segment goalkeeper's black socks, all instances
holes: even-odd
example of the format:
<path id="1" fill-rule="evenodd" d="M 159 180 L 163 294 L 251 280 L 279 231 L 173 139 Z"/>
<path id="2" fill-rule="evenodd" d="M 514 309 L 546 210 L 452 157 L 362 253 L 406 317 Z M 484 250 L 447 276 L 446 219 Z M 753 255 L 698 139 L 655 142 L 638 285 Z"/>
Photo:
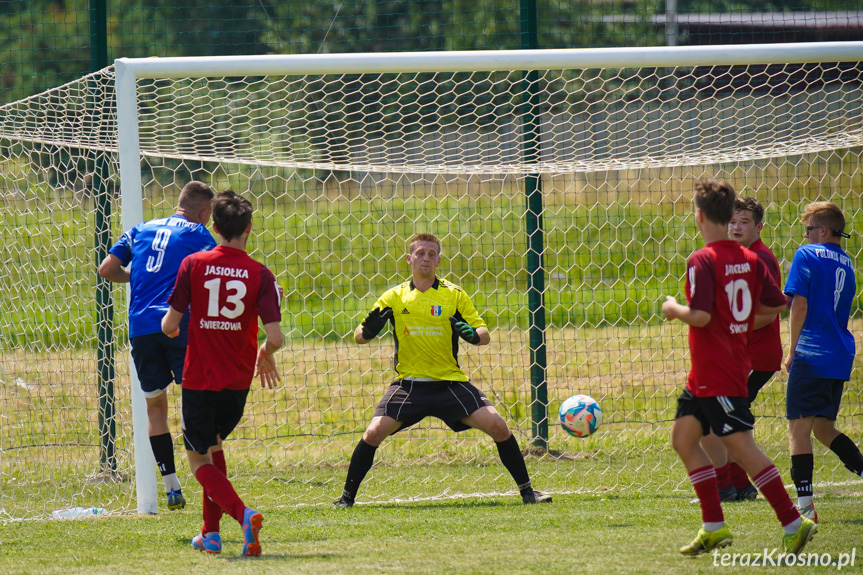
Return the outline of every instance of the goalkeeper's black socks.
<path id="1" fill-rule="evenodd" d="M 814 468 L 814 456 L 811 454 L 799 454 L 791 456 L 791 467 L 790 474 L 796 488 L 798 498 L 805 497 L 810 497 L 813 495 L 812 488 L 812 484 Z"/>
<path id="2" fill-rule="evenodd" d="M 520 451 L 518 443 L 514 435 L 511 434 L 509 438 L 502 442 L 495 442 L 502 462 L 517 484 L 522 495 L 532 490 L 531 484 L 523 455 Z"/>
<path id="3" fill-rule="evenodd" d="M 856 475 L 863 477 L 863 455 L 853 441 L 844 434 L 840 433 L 831 443 L 829 447 L 839 458 L 845 466 L 849 470 Z"/>
<path id="4" fill-rule="evenodd" d="M 173 442 L 170 433 L 167 433 L 149 437 L 151 447 L 165 486 L 166 493 L 173 491 L 179 492 L 181 488 L 176 472 L 173 448 Z"/>
<path id="5" fill-rule="evenodd" d="M 167 433 L 155 436 L 150 436 L 149 439 L 154 457 L 157 463 L 160 472 L 162 476 L 174 474 L 176 473 L 173 448 L 173 442 L 170 433 Z"/>
<path id="6" fill-rule="evenodd" d="M 362 438 L 355 448 L 349 466 L 342 498 L 349 499 L 352 503 L 355 498 L 358 490 L 361 483 L 372 466 L 377 448 L 367 443 Z"/>

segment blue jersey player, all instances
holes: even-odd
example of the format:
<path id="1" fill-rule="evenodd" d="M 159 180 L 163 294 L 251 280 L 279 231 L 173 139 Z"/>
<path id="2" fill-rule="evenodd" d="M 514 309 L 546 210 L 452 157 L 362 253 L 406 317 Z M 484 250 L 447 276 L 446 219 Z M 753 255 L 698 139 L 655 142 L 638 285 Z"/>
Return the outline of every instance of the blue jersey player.
<path id="1" fill-rule="evenodd" d="M 172 340 L 162 333 L 161 320 L 168 309 L 167 301 L 172 292 L 181 262 L 187 255 L 212 249 L 216 244 L 206 226 L 212 213 L 211 202 L 214 196 L 212 189 L 202 182 L 191 181 L 181 190 L 175 215 L 138 224 L 124 234 L 111 249 L 99 268 L 99 275 L 107 280 L 120 283 L 131 282 L 131 294 L 129 310 L 130 337 L 133 361 L 146 399 L 149 424 L 149 437 L 153 453 L 164 482 L 170 511 L 186 506 L 174 464 L 173 443 L 167 422 L 168 406 L 166 389 L 172 381 L 181 384 L 187 341 L 188 313 L 184 319 L 180 336 Z"/>
<path id="2" fill-rule="evenodd" d="M 855 340 L 848 328 L 850 309 L 857 289 L 852 262 L 841 247 L 841 239 L 850 237 L 845 231 L 845 218 L 840 208 L 831 202 L 816 202 L 808 205 L 801 219 L 805 224 L 807 244 L 800 247 L 795 253 L 784 292 L 792 298 L 789 321 L 791 345 L 785 364 L 789 371 L 787 390 L 787 407 L 791 452 L 791 473 L 798 495 L 798 506 L 805 517 L 818 521 L 812 499 L 812 486 L 814 463 L 811 435 L 834 452 L 848 469 L 860 477 L 863 472 L 863 456 L 853 441 L 835 427 L 844 385 L 850 378 L 855 351 Z"/>

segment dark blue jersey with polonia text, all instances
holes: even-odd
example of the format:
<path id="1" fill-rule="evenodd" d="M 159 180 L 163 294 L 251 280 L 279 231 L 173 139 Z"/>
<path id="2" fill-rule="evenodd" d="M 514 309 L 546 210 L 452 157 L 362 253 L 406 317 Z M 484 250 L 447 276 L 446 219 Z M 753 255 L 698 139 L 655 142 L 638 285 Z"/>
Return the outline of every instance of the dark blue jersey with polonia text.
<path id="1" fill-rule="evenodd" d="M 172 292 L 180 265 L 184 258 L 191 254 L 212 249 L 217 244 L 205 225 L 190 222 L 182 216 L 176 215 L 141 223 L 125 233 L 109 251 L 121 260 L 124 267 L 130 265 L 131 300 L 129 310 L 130 337 L 161 332 L 161 321 L 168 309 L 167 301 Z"/>

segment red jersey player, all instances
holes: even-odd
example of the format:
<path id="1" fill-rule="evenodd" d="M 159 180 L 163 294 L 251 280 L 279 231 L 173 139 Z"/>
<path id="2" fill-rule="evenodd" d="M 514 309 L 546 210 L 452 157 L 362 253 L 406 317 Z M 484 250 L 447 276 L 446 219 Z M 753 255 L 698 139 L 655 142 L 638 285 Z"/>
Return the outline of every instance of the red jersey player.
<path id="1" fill-rule="evenodd" d="M 261 555 L 261 548 L 258 535 L 263 520 L 262 513 L 243 504 L 226 475 L 226 465 L 222 443 L 241 420 L 248 390 L 256 370 L 264 387 L 274 388 L 280 379 L 272 354 L 282 345 L 278 291 L 272 271 L 248 256 L 244 247 L 251 231 L 252 204 L 233 192 L 218 193 L 213 202 L 213 227 L 219 237 L 218 246 L 211 251 L 196 253 L 185 258 L 180 266 L 174 290 L 168 301 L 170 307 L 162 321 L 162 330 L 167 336 L 176 337 L 184 311 L 191 306 L 189 338 L 182 383 L 182 412 L 184 441 L 191 470 L 203 487 L 203 526 L 201 534 L 193 538 L 192 547 L 211 553 L 219 553 L 222 547 L 219 526 L 223 510 L 241 524 L 244 537 L 243 556 Z M 267 338 L 259 348 L 257 341 L 259 315 Z"/>
<path id="2" fill-rule="evenodd" d="M 690 325 L 689 336 L 691 367 L 686 388 L 679 399 L 671 436 L 672 445 L 685 465 L 701 505 L 703 525 L 695 539 L 679 551 L 685 555 L 696 555 L 730 545 L 734 539 L 725 523 L 718 492 L 714 468 L 699 442 L 703 435 L 713 433 L 720 437 L 728 452 L 753 479 L 755 485 L 773 508 L 785 532 L 781 542 L 786 553 L 797 554 L 817 530 L 815 523 L 801 517 L 784 488 L 781 478 L 773 463 L 756 445 L 752 432 L 754 420 L 749 409 L 747 379 L 751 366 L 747 348 L 756 310 L 762 314 L 776 314 L 786 310 L 785 298 L 756 255 L 728 238 L 728 225 L 733 213 L 735 192 L 728 183 L 716 180 L 704 180 L 697 183 L 695 189 L 695 221 L 706 246 L 691 255 L 687 268 L 686 291 L 688 306 L 681 305 L 670 295 L 662 305 L 662 311 L 668 320 L 678 319 Z"/>
<path id="3" fill-rule="evenodd" d="M 781 367 L 783 355 L 780 333 L 780 322 L 778 314 L 764 315 L 758 314 L 755 318 L 752 331 L 749 337 L 748 351 L 752 367 L 747 380 L 749 407 L 761 389 Z M 745 197 L 735 199 L 734 212 L 728 227 L 731 238 L 755 253 L 767 270 L 771 278 L 777 285 L 781 286 L 781 274 L 779 264 L 775 256 L 759 237 L 763 226 L 764 208 L 755 198 Z M 713 433 L 702 437 L 701 445 L 709 456 L 715 468 L 721 501 L 750 500 L 757 498 L 757 491 L 742 468 L 728 457 L 722 441 Z"/>

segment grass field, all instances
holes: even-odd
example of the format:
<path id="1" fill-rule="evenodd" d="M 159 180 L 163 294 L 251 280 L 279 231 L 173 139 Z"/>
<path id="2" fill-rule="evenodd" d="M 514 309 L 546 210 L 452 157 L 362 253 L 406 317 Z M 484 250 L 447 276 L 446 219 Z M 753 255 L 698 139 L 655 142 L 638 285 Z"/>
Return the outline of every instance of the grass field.
<path id="1" fill-rule="evenodd" d="M 536 485 L 559 492 L 649 491 L 685 485 L 686 477 L 668 443 L 668 433 L 687 366 L 685 331 L 680 324 L 549 331 L 549 449 L 560 457 L 531 458 Z M 277 357 L 284 381 L 277 390 L 262 390 L 254 383 L 244 421 L 229 439 L 236 469 L 250 483 L 267 485 L 269 496 L 277 505 L 318 504 L 334 498 L 340 491 L 349 457 L 386 385 L 393 351 L 391 341 L 362 347 L 343 342 L 310 342 L 290 340 Z M 101 505 L 113 511 L 134 509 L 134 484 L 93 484 L 86 481 L 98 468 L 100 446 L 94 353 L 21 352 L 0 355 L 5 370 L 26 383 L 20 384 L 0 375 L 0 397 L 6 417 L 0 421 L 0 519 L 44 517 L 57 507 Z M 453 433 L 431 418 L 415 428 L 390 438 L 378 453 L 376 470 L 363 486 L 359 501 L 381 503 L 397 498 L 504 492 L 513 488 L 492 444 L 481 432 Z M 530 393 L 524 331 L 496 332 L 493 344 L 464 354 L 464 365 L 514 430 L 523 449 L 531 440 Z M 784 474 L 788 468 L 786 424 L 784 418 L 784 374 L 779 374 L 762 392 L 754 410 L 759 419 L 754 436 Z M 577 392 L 587 392 L 600 402 L 605 419 L 599 433 L 583 441 L 567 436 L 555 422 L 560 401 Z M 128 364 L 120 363 L 115 384 L 117 407 L 116 451 L 121 472 L 134 474 Z M 838 426 L 852 438 L 859 441 L 863 385 L 856 377 L 847 387 Z M 822 482 L 846 481 L 849 474 L 827 449 L 816 446 L 816 469 Z M 179 430 L 178 392 L 170 394 L 172 429 Z M 853 320 L 854 332 L 863 330 L 861 320 Z M 186 485 L 196 482 L 185 476 Z"/>
<path id="2" fill-rule="evenodd" d="M 242 535 L 238 525 L 230 518 L 223 519 L 224 550 L 220 556 L 207 556 L 190 548 L 190 539 L 200 528 L 199 494 L 185 510 L 150 516 L 98 517 L 89 519 L 0 523 L 0 574 L 71 575 L 220 573 L 289 574 L 460 574 L 635 573 L 641 574 L 756 573 L 776 572 L 777 567 L 721 567 L 720 557 L 683 558 L 676 549 L 691 540 L 701 523 L 698 506 L 690 503 L 692 489 L 666 490 L 621 494 L 611 490 L 593 495 L 558 494 L 551 505 L 523 506 L 516 495 L 456 500 L 356 506 L 349 510 L 334 510 L 326 505 L 290 508 L 269 508 L 265 488 L 237 481 L 247 503 L 256 505 L 266 514 L 261 536 L 263 556 L 255 559 L 241 559 Z M 854 554 L 855 564 L 844 567 L 842 573 L 863 573 L 863 484 L 825 486 L 818 499 L 820 530 L 805 551 L 838 560 L 841 553 Z M 725 504 L 725 514 L 736 540 L 728 552 L 752 555 L 779 548 L 781 530 L 769 505 L 762 500 Z M 784 573 L 836 573 L 836 567 L 787 566 Z"/>

